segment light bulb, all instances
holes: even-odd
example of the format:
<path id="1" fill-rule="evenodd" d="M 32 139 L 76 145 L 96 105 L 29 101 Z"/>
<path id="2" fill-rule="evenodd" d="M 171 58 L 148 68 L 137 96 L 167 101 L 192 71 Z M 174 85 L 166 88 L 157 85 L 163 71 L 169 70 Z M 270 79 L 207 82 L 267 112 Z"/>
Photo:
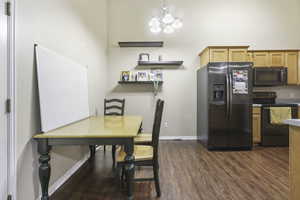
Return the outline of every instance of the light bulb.
<path id="1" fill-rule="evenodd" d="M 174 28 L 170 25 L 168 25 L 164 28 L 163 32 L 164 30 L 164 33 L 169 34 L 173 33 L 174 32 Z"/>
<path id="2" fill-rule="evenodd" d="M 151 32 L 154 33 L 160 33 L 162 29 L 161 28 L 160 26 L 152 26 L 150 29 Z"/>
<path id="3" fill-rule="evenodd" d="M 166 24 L 169 24 L 173 22 L 174 21 L 174 17 L 169 13 L 168 13 L 163 17 L 162 21 Z"/>
<path id="4" fill-rule="evenodd" d="M 154 17 L 150 20 L 149 25 L 151 27 L 156 26 L 160 26 L 160 22 L 158 18 Z"/>
<path id="5" fill-rule="evenodd" d="M 182 21 L 181 20 L 177 18 L 177 20 L 176 18 L 172 25 L 175 29 L 178 29 L 182 27 L 183 25 Z"/>

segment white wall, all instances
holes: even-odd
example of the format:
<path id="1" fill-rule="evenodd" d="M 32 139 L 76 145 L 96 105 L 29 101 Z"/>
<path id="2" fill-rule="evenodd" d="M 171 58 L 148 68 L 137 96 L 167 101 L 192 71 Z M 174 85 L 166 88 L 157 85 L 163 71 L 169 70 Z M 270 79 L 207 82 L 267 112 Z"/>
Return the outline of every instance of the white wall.
<path id="1" fill-rule="evenodd" d="M 196 136 L 196 77 L 195 68 L 200 64 L 198 53 L 208 45 L 251 45 L 252 49 L 300 48 L 300 28 L 299 24 L 300 14 L 300 0 L 294 0 L 213 0 L 168 0 L 175 14 L 183 18 L 184 26 L 180 31 L 171 35 L 155 35 L 150 32 L 147 24 L 153 14 L 158 13 L 161 0 L 109 0 L 109 15 L 108 19 L 109 29 L 109 59 L 108 82 L 109 96 L 126 96 L 126 112 L 130 114 L 142 114 L 144 118 L 144 128 L 150 132 L 153 117 L 154 99 L 151 93 L 151 87 L 136 86 L 131 88 L 127 86 L 119 86 L 117 82 L 122 70 L 133 70 L 136 65 L 138 54 L 144 52 L 152 54 L 155 60 L 160 53 L 166 59 L 184 59 L 184 67 L 176 70 L 164 70 L 164 77 L 165 81 L 160 96 L 166 101 L 163 121 L 168 123 L 168 128 L 162 126 L 162 136 Z M 133 41 L 136 40 L 146 41 L 151 40 L 162 40 L 166 43 L 164 48 L 146 48 L 122 49 L 117 46 L 117 41 Z"/>
<path id="2" fill-rule="evenodd" d="M 36 142 L 32 140 L 32 136 L 40 131 L 40 119 L 39 112 L 36 74 L 34 62 L 34 43 L 37 42 L 48 48 L 74 60 L 79 63 L 89 66 L 89 96 L 91 113 L 95 113 L 95 109 L 102 113 L 106 84 L 107 64 L 107 7 L 106 0 L 44 0 L 42 1 L 30 0 L 17 1 L 16 16 L 16 56 L 17 78 L 17 147 L 18 169 L 18 200 L 30 200 L 37 199 L 40 193 L 40 188 L 38 178 L 38 159 Z M 52 172 L 50 186 L 88 152 L 88 147 L 60 147 L 53 149 L 51 156 Z"/>

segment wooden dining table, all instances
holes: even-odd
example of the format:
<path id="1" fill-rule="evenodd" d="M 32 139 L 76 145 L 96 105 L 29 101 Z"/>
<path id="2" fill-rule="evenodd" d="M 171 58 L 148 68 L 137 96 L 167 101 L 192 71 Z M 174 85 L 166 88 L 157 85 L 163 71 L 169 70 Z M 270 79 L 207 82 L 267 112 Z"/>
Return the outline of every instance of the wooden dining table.
<path id="1" fill-rule="evenodd" d="M 40 155 L 39 160 L 39 176 L 42 192 L 41 200 L 49 200 L 48 187 L 51 173 L 50 160 L 50 152 L 53 146 L 70 145 L 123 145 L 126 153 L 125 162 L 126 160 L 125 174 L 127 182 L 127 199 L 130 200 L 134 199 L 133 191 L 134 173 L 135 169 L 134 164 L 134 157 L 133 153 L 134 149 L 134 137 L 136 137 L 139 131 L 142 121 L 142 116 L 128 116 L 111 116 L 91 117 L 45 133 L 38 134 L 33 137 L 37 142 L 38 146 L 37 150 Z"/>

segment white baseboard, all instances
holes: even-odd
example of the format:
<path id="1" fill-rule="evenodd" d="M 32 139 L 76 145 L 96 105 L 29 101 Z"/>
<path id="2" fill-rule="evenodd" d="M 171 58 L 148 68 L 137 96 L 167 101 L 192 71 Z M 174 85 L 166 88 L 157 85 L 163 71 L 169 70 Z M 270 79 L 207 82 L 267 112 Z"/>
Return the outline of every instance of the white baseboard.
<path id="1" fill-rule="evenodd" d="M 196 136 L 160 136 L 160 140 L 196 140 L 199 138 Z"/>
<path id="2" fill-rule="evenodd" d="M 50 196 L 62 186 L 73 174 L 84 165 L 89 158 L 90 156 L 90 154 L 88 153 L 80 160 L 71 168 L 62 176 L 50 186 L 48 191 Z M 36 200 L 40 200 L 41 198 L 41 196 L 38 196 L 40 197 Z"/>

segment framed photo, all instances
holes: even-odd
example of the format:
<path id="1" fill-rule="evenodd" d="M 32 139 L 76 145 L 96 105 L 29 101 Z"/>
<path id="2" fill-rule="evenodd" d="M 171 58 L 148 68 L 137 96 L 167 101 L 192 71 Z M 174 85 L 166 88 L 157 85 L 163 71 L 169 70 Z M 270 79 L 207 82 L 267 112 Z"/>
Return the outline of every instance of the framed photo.
<path id="1" fill-rule="evenodd" d="M 149 61 L 150 59 L 150 54 L 146 53 L 142 53 L 140 54 L 139 55 L 139 61 Z"/>
<path id="2" fill-rule="evenodd" d="M 130 77 L 130 71 L 122 71 L 121 74 L 121 81 L 129 81 Z"/>
<path id="3" fill-rule="evenodd" d="M 134 71 L 130 71 L 130 76 L 129 81 L 137 81 L 137 73 Z"/>
<path id="4" fill-rule="evenodd" d="M 138 71 L 137 74 L 137 81 L 148 81 L 149 80 L 148 77 L 148 72 L 146 71 Z"/>
<path id="5" fill-rule="evenodd" d="M 152 70 L 150 73 L 150 80 L 153 81 L 163 81 L 163 74 L 161 70 Z"/>

